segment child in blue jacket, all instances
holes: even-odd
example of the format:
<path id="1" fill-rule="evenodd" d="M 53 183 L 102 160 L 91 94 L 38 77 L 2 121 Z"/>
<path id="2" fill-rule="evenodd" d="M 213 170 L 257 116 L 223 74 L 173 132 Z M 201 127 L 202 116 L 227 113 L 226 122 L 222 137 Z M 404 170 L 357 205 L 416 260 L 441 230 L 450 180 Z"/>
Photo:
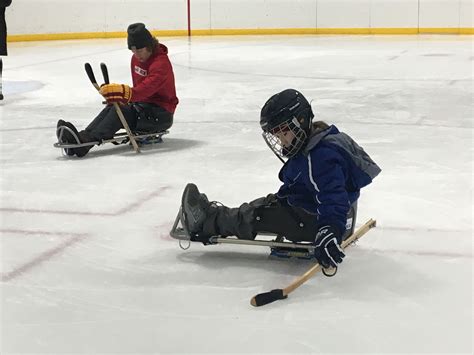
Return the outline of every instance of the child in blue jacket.
<path id="1" fill-rule="evenodd" d="M 351 234 L 355 225 L 357 202 L 361 188 L 371 183 L 373 178 L 381 171 L 374 161 L 347 135 L 341 132 L 334 126 L 330 126 L 323 122 L 311 122 L 314 116 L 310 104 L 300 92 L 292 89 L 287 89 L 271 97 L 262 108 L 260 122 L 266 143 L 284 164 L 279 174 L 279 178 L 283 183 L 278 192 L 241 205 L 237 208 L 230 208 L 213 202 L 209 202 L 205 194 L 201 194 L 195 184 L 188 184 L 183 193 L 182 200 L 183 222 L 193 241 L 198 241 L 208 244 L 211 236 L 236 236 L 242 239 L 254 239 L 259 232 L 274 233 L 292 241 L 302 241 L 314 243 L 315 248 L 315 257 L 324 268 L 335 267 L 342 261 L 344 254 L 340 246 L 343 240 Z"/>

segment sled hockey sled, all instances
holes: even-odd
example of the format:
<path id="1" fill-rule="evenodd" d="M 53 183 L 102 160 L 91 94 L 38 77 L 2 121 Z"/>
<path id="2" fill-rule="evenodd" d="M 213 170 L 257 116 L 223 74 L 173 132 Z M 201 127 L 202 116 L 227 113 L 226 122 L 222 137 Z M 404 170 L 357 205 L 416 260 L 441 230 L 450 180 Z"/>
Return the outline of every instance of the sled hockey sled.
<path id="1" fill-rule="evenodd" d="M 234 237 L 228 237 L 214 236 L 209 239 L 209 244 L 236 244 L 243 245 L 264 246 L 270 248 L 270 256 L 273 256 L 283 258 L 295 258 L 311 260 L 314 259 L 314 251 L 315 247 L 311 243 L 286 241 L 284 237 L 269 233 L 259 233 L 256 237 L 272 237 L 276 238 L 272 240 L 258 239 L 250 240 L 238 239 Z M 180 208 L 170 233 L 171 237 L 178 240 L 181 248 L 185 250 L 189 248 L 192 242 L 189 231 L 186 230 L 186 225 L 182 222 L 184 218 L 181 206 Z M 187 242 L 187 245 L 183 244 Z"/>
<path id="2" fill-rule="evenodd" d="M 270 256 L 282 258 L 295 258 L 309 260 L 315 259 L 314 252 L 315 246 L 309 242 L 294 242 L 287 239 L 283 236 L 272 233 L 265 233 L 261 232 L 257 234 L 257 239 L 252 240 L 238 239 L 235 237 L 226 237 L 216 236 L 209 238 L 209 244 L 232 244 L 249 245 L 266 246 L 270 248 Z M 182 249 L 189 249 L 191 241 L 192 242 L 189 231 L 186 230 L 186 224 L 184 223 L 185 217 L 181 206 L 169 235 L 179 240 L 179 244 Z M 357 213 L 357 203 L 354 203 L 351 207 L 347 216 L 346 231 L 343 237 L 344 241 L 350 238 L 354 231 L 354 225 Z M 268 240 L 260 239 L 263 237 L 275 238 L 272 240 Z M 189 243 L 186 247 L 182 247 L 185 240 Z"/>
<path id="3" fill-rule="evenodd" d="M 271 248 L 272 252 L 270 255 L 289 257 L 296 257 L 315 260 L 314 253 L 314 246 L 308 243 L 284 241 L 284 237 L 276 236 L 276 240 L 262 240 L 258 239 L 252 240 L 247 240 L 231 238 L 223 238 L 219 236 L 209 238 L 209 244 L 232 244 L 249 245 L 266 246 Z M 337 273 L 337 267 L 327 269 L 323 269 L 321 265 L 316 262 L 313 266 L 300 276 L 288 286 L 280 289 L 275 289 L 255 295 L 250 299 L 250 304 L 255 307 L 266 305 L 275 301 L 287 299 L 289 294 L 294 291 L 321 270 L 324 275 L 331 277 Z M 170 232 L 172 238 L 179 240 L 179 244 L 182 249 L 188 249 L 193 241 L 183 222 L 184 218 L 181 207 Z M 356 229 L 352 229 L 353 232 L 343 240 L 341 246 L 343 250 L 356 242 L 371 229 L 376 227 L 376 220 L 370 218 L 366 223 Z M 275 234 L 265 234 L 259 233 L 257 237 L 264 235 L 270 235 L 275 236 Z M 183 247 L 182 242 L 189 242 L 187 246 Z"/>
<path id="4" fill-rule="evenodd" d="M 56 133 L 58 140 L 59 141 L 53 144 L 54 147 L 62 149 L 64 154 L 67 154 L 67 149 L 79 148 L 89 146 L 99 145 L 107 143 L 111 143 L 115 145 L 127 144 L 131 142 L 127 132 L 119 132 L 115 134 L 113 138 L 105 140 L 100 141 L 87 142 L 81 143 L 79 137 L 69 127 L 65 126 L 59 126 Z M 133 133 L 133 137 L 138 145 L 142 146 L 151 144 L 162 143 L 162 136 L 167 134 L 170 132 L 167 130 L 159 132 L 153 133 Z M 65 143 L 62 138 L 64 133 L 66 131 L 72 135 L 76 141 L 76 143 Z"/>

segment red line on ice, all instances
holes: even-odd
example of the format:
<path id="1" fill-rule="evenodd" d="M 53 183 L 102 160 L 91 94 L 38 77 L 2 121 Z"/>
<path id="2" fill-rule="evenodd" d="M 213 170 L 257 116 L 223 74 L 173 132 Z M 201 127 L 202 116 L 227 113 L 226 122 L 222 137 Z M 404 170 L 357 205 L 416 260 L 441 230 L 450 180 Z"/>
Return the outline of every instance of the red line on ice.
<path id="1" fill-rule="evenodd" d="M 53 210 L 39 209 L 17 208 L 0 208 L 0 211 L 9 212 L 39 213 L 40 214 L 53 214 L 76 215 L 105 216 L 117 216 L 128 212 L 134 209 L 139 207 L 146 202 L 160 195 L 161 193 L 169 188 L 168 186 L 164 186 L 140 199 L 139 201 L 133 202 L 115 212 L 100 212 L 78 211 Z"/>
<path id="2" fill-rule="evenodd" d="M 40 254 L 34 258 L 9 272 L 1 274 L 1 281 L 6 282 L 10 281 L 38 266 L 44 262 L 49 260 L 53 257 L 59 254 L 69 247 L 84 239 L 88 234 L 74 234 L 76 235 L 64 242 L 59 245 Z M 42 232 L 35 232 L 23 231 L 25 235 L 26 234 L 35 234 L 64 235 L 64 233 Z M 17 230 L 11 230 L 15 233 L 19 233 L 22 231 Z M 8 231 L 10 230 L 2 230 L 2 232 Z"/>

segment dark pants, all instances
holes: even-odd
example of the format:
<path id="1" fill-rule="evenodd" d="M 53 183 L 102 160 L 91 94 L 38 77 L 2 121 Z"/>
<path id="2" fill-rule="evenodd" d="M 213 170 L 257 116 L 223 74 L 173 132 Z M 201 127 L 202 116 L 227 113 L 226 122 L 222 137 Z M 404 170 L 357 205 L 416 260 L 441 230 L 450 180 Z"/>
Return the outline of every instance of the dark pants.
<path id="1" fill-rule="evenodd" d="M 203 230 L 204 235 L 236 236 L 241 239 L 246 239 L 253 240 L 258 233 L 270 233 L 285 237 L 287 239 L 296 242 L 302 241 L 313 242 L 319 227 L 316 216 L 311 214 L 300 208 L 291 206 L 277 199 L 274 195 L 271 194 L 266 197 L 259 198 L 249 203 L 245 203 L 237 208 L 229 208 L 225 206 L 212 205 L 208 213 L 208 217 L 204 223 Z M 351 207 L 348 214 L 346 230 L 343 236 L 343 240 L 353 233 L 355 225 L 357 206 L 357 201 Z"/>
<path id="2" fill-rule="evenodd" d="M 3 56 L 7 56 L 7 30 L 5 18 L 5 7 L 1 6 L 0 9 L 0 55 Z"/>
<path id="3" fill-rule="evenodd" d="M 131 131 L 135 133 L 151 133 L 164 131 L 172 126 L 173 122 L 173 114 L 156 105 L 143 103 L 135 103 L 126 105 L 120 105 L 121 110 L 126 121 L 129 126 Z M 105 139 L 113 138 L 114 134 L 123 127 L 121 122 L 113 105 L 107 105 L 99 114 L 88 126 L 85 131 L 89 141 L 101 141 Z"/>

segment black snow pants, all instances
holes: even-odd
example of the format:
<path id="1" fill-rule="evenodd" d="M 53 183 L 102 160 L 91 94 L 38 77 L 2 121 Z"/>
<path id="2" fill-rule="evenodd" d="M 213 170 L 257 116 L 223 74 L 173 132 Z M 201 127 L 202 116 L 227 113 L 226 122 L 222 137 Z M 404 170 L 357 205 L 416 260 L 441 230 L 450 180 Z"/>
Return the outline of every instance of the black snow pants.
<path id="1" fill-rule="evenodd" d="M 7 56 L 7 28 L 5 18 L 5 8 L 4 6 L 0 6 L 0 55 L 3 56 Z"/>
<path id="2" fill-rule="evenodd" d="M 277 199 L 275 195 L 271 194 L 248 203 L 244 203 L 239 208 L 231 208 L 214 204 L 210 208 L 203 227 L 203 234 L 211 236 L 219 235 L 222 236 L 236 236 L 241 239 L 253 240 L 258 233 L 269 233 L 284 237 L 289 240 L 295 242 L 305 241 L 306 242 L 313 242 L 319 227 L 316 216 L 300 208 L 291 206 L 283 201 Z M 343 240 L 353 233 L 355 225 L 357 209 L 357 200 L 350 208 L 347 218 L 346 230 L 343 236 Z"/>
<path id="3" fill-rule="evenodd" d="M 173 114 L 167 111 L 159 106 L 147 103 L 134 103 L 126 105 L 120 105 L 121 110 L 132 132 L 137 133 L 151 133 L 164 131 L 172 126 L 173 122 Z M 107 105 L 99 114 L 88 126 L 85 131 L 91 141 L 101 141 L 105 139 L 113 138 L 114 134 L 123 127 L 119 118 L 113 105 Z"/>

